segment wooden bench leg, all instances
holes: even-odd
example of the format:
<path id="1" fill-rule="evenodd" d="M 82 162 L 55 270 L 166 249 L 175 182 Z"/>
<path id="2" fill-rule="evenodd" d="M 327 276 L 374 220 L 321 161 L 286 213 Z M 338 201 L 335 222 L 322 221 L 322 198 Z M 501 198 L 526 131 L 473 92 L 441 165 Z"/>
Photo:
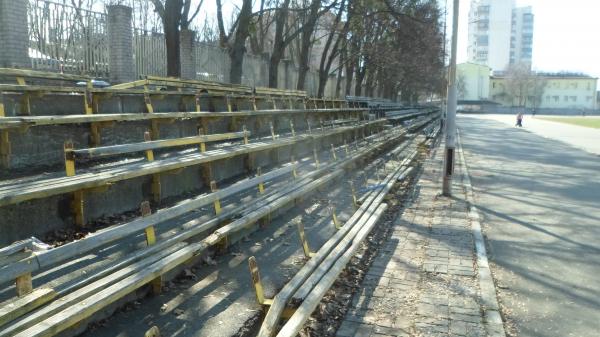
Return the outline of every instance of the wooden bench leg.
<path id="1" fill-rule="evenodd" d="M 1 130 L 0 133 L 0 164 L 2 168 L 9 168 L 10 166 L 11 144 L 10 145 L 9 131 L 7 130 Z"/>
<path id="2" fill-rule="evenodd" d="M 71 205 L 72 210 L 74 215 L 75 224 L 82 227 L 85 226 L 84 202 L 84 192 L 83 190 L 77 191 L 73 193 L 73 199 Z"/>
<path id="3" fill-rule="evenodd" d="M 17 277 L 15 282 L 17 295 L 19 296 L 23 296 L 33 291 L 32 282 L 32 277 L 31 273 L 26 273 L 28 274 L 24 274 Z"/>
<path id="4" fill-rule="evenodd" d="M 145 228 L 145 233 L 147 245 L 150 246 L 156 244 L 156 235 L 155 231 L 154 226 L 149 226 Z M 150 282 L 152 291 L 152 293 L 156 295 L 161 293 L 163 283 L 162 276 L 158 276 L 158 277 L 154 279 Z M 140 206 L 142 217 L 146 217 L 151 215 L 151 210 L 150 205 L 148 201 L 144 201 Z"/>

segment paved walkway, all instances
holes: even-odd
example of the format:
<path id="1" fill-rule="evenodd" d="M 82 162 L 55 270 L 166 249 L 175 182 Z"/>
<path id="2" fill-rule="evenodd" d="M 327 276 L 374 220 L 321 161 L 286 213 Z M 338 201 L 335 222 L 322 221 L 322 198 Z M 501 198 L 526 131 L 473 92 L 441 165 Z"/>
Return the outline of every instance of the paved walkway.
<path id="1" fill-rule="evenodd" d="M 475 195 L 476 206 L 481 216 L 500 301 L 509 322 L 507 331 L 511 336 L 528 337 L 578 337 L 599 336 L 600 326 L 600 201 L 600 157 L 559 141 L 543 137 L 527 131 L 530 124 L 526 118 L 523 130 L 494 120 L 459 116 L 457 122 Z"/>
<path id="2" fill-rule="evenodd" d="M 441 183 L 442 151 L 438 150 L 426 163 L 410 205 L 396 221 L 392 236 L 382 249 L 367 273 L 360 292 L 354 295 L 352 306 L 337 333 L 338 337 L 361 336 L 487 336 L 484 322 L 473 234 L 463 187 L 462 170 L 457 166 L 457 178 L 454 182 L 454 198 L 439 197 Z M 502 325 L 493 327 L 501 333 Z"/>
<path id="3" fill-rule="evenodd" d="M 588 152 L 598 155 L 600 155 L 600 129 L 591 128 L 568 124 L 545 120 L 538 118 L 543 116 L 532 117 L 528 114 L 523 121 L 523 129 L 529 131 L 542 137 L 557 140 Z M 469 115 L 469 117 L 492 120 L 499 121 L 514 126 L 515 122 L 515 116 L 511 115 L 498 115 L 487 114 L 483 115 Z"/>

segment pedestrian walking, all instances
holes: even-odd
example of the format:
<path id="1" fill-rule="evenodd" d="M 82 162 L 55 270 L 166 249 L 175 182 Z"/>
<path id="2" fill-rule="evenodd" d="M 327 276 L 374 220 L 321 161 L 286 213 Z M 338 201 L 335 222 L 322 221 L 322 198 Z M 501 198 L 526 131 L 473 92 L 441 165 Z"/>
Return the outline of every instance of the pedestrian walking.
<path id="1" fill-rule="evenodd" d="M 516 125 L 514 126 L 522 127 L 523 114 L 520 112 L 519 112 L 516 118 Z"/>

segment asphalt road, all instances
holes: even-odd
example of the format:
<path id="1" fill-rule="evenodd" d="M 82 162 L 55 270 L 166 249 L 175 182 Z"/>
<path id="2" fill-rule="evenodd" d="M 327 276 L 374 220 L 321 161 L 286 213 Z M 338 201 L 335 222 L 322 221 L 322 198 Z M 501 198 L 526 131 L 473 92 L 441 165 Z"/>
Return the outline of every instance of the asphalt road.
<path id="1" fill-rule="evenodd" d="M 582 337 L 600 336 L 600 157 L 563 142 L 533 133 L 490 118 L 459 116 L 457 121 L 468 167 L 471 175 L 477 206 L 484 220 L 483 224 L 499 298 L 508 322 L 507 327 L 510 336 L 537 337 L 571 336 Z"/>

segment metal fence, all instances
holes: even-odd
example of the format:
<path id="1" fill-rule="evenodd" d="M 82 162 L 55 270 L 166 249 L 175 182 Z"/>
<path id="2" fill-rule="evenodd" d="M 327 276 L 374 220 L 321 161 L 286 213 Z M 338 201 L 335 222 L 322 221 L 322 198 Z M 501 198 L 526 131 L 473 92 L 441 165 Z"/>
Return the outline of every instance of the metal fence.
<path id="1" fill-rule="evenodd" d="M 33 69 L 90 75 L 97 77 L 109 77 L 109 45 L 107 29 L 107 14 L 46 0 L 28 0 L 29 52 Z M 165 36 L 162 32 L 150 31 L 133 27 L 132 48 L 136 78 L 141 78 L 147 75 L 167 76 Z M 196 79 L 228 83 L 231 66 L 228 51 L 220 47 L 197 39 L 194 44 L 193 50 Z M 267 58 L 246 53 L 243 61 L 242 84 L 250 86 L 267 87 L 269 63 Z M 298 78 L 298 68 L 290 62 L 280 62 L 278 72 L 278 88 L 283 89 L 295 89 Z M 318 88 L 318 71 L 311 70 L 306 74 L 305 89 L 310 95 L 316 95 Z M 325 91 L 325 96 L 335 96 L 336 79 L 330 76 Z"/>
<path id="2" fill-rule="evenodd" d="M 167 58 L 166 45 L 164 35 L 154 32 L 147 31 L 140 29 L 134 29 L 133 44 L 133 50 L 135 69 L 135 75 L 137 79 L 147 75 L 162 76 L 167 76 L 167 67 L 166 62 Z"/>
<path id="3" fill-rule="evenodd" d="M 29 50 L 33 70 L 58 71 L 67 73 L 86 74 L 101 77 L 108 76 L 109 68 L 109 57 L 106 16 L 105 14 L 91 11 L 45 0 L 30 0 L 28 4 Z"/>

